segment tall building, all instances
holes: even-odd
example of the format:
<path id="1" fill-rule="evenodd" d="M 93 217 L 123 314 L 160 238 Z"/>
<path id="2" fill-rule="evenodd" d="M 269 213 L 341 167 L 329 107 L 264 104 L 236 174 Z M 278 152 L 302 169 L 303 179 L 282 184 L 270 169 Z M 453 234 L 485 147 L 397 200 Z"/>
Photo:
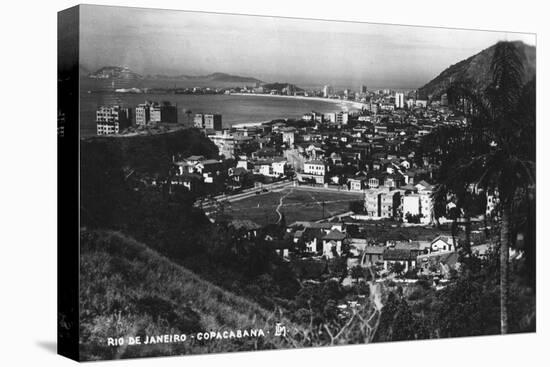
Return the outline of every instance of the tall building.
<path id="1" fill-rule="evenodd" d="M 365 85 L 361 85 L 359 91 L 360 94 L 366 94 L 367 92 L 367 86 Z"/>
<path id="2" fill-rule="evenodd" d="M 401 200 L 399 191 L 393 191 L 386 188 L 370 188 L 365 191 L 365 196 L 364 205 L 367 215 L 372 218 L 392 218 L 396 217 L 400 206 Z"/>
<path id="3" fill-rule="evenodd" d="M 204 128 L 208 130 L 212 130 L 221 131 L 222 129 L 222 115 L 220 114 L 204 114 Z"/>
<path id="4" fill-rule="evenodd" d="M 141 104 L 136 107 L 136 124 L 139 126 L 145 126 L 150 124 L 165 123 L 177 123 L 177 107 L 172 105 L 168 101 L 161 104 L 154 102 L 150 102 L 146 101 L 145 103 Z"/>
<path id="5" fill-rule="evenodd" d="M 146 103 L 138 105 L 135 110 L 136 116 L 136 125 L 141 126 L 145 126 L 149 123 L 150 119 L 150 110 L 149 105 L 146 101 Z"/>
<path id="6" fill-rule="evenodd" d="M 341 125 L 347 125 L 348 123 L 349 113 L 344 111 L 342 111 L 336 114 L 336 124 Z"/>
<path id="7" fill-rule="evenodd" d="M 195 113 L 194 120 L 194 127 L 201 129 L 204 128 L 204 118 L 203 114 L 198 114 L 200 113 L 196 114 Z"/>
<path id="8" fill-rule="evenodd" d="M 323 95 L 326 99 L 327 98 L 334 94 L 334 90 L 332 86 L 328 85 L 325 85 L 323 89 Z"/>
<path id="9" fill-rule="evenodd" d="M 131 113 L 130 109 L 121 107 L 117 105 L 118 106 L 101 106 L 97 109 L 96 114 L 97 135 L 103 135 L 118 134 L 131 125 Z"/>
<path id="10" fill-rule="evenodd" d="M 156 103 L 152 104 L 150 108 L 150 122 L 154 124 L 159 123 L 177 123 L 177 107 L 172 105 L 168 102 L 165 102 L 161 104 Z"/>
<path id="11" fill-rule="evenodd" d="M 404 103 L 405 105 L 404 98 L 404 93 L 399 93 L 398 91 L 395 95 L 395 107 L 398 108 L 404 108 Z"/>
<path id="12" fill-rule="evenodd" d="M 293 85 L 289 84 L 287 84 L 287 86 L 282 90 L 283 94 L 290 96 L 294 95 L 295 90 Z"/>

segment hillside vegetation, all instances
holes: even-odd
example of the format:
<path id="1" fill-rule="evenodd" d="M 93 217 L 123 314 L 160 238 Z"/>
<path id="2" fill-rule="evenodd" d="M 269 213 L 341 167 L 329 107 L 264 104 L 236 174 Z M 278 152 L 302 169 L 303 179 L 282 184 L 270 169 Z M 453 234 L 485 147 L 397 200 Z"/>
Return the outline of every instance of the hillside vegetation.
<path id="1" fill-rule="evenodd" d="M 488 86 L 492 79 L 492 75 L 490 68 L 496 45 L 494 45 L 468 58 L 448 67 L 435 78 L 418 90 L 418 94 L 420 98 L 438 99 L 452 84 L 459 83 L 470 85 L 475 90 L 483 90 Z M 517 50 L 524 67 L 523 72 L 523 82 L 524 84 L 533 78 L 536 72 L 536 48 L 518 41 L 512 43 Z"/>
<path id="2" fill-rule="evenodd" d="M 121 337 L 153 335 L 192 333 L 202 331 L 213 331 L 262 328 L 266 331 L 271 330 L 276 322 L 283 322 L 289 330 L 298 330 L 286 320 L 252 302 L 223 290 L 137 241 L 114 231 L 92 231 L 82 230 L 81 235 L 80 342 L 83 360 L 88 360 L 213 352 L 279 348 L 289 347 L 290 340 L 268 335 L 264 338 L 249 338 L 215 341 L 187 341 L 183 343 L 115 347 L 107 346 L 107 337 Z"/>
<path id="3" fill-rule="evenodd" d="M 144 173 L 165 175 L 170 168 L 173 156 L 178 154 L 182 156 L 195 155 L 202 155 L 208 158 L 217 158 L 219 149 L 205 136 L 197 129 L 191 128 L 178 130 L 168 133 L 152 135 L 141 135 L 116 138 L 105 136 L 93 137 L 81 140 L 81 149 L 82 169 L 85 174 L 88 167 L 96 165 L 101 166 L 107 163 L 112 166 L 118 163 L 118 168 L 130 167 Z"/>

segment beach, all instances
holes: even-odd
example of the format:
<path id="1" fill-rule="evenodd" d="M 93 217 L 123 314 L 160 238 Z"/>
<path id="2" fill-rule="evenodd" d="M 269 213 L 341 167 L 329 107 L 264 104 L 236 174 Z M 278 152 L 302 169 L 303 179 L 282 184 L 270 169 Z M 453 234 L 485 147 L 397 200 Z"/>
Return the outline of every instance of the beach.
<path id="1" fill-rule="evenodd" d="M 329 103 L 339 104 L 343 106 L 349 106 L 355 109 L 361 109 L 366 108 L 366 104 L 360 102 L 347 100 L 335 99 L 320 97 L 299 96 L 277 95 L 266 94 L 248 93 L 230 93 L 230 95 L 235 96 L 250 96 L 263 97 L 278 98 L 298 100 L 302 100 L 324 102 L 331 102 Z"/>

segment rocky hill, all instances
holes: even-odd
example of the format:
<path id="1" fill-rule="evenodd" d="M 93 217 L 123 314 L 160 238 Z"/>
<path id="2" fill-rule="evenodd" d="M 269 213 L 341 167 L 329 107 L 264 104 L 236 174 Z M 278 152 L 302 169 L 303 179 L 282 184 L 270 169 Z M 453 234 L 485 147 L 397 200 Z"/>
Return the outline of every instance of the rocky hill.
<path id="1" fill-rule="evenodd" d="M 451 66 L 418 90 L 418 94 L 419 98 L 438 99 L 447 89 L 452 83 L 463 82 L 469 82 L 475 89 L 482 90 L 489 84 L 491 79 L 490 72 L 490 67 L 496 44 L 476 54 Z M 524 82 L 528 81 L 536 74 L 536 47 L 527 45 L 520 41 L 516 41 L 512 43 L 517 47 L 524 66 Z"/>

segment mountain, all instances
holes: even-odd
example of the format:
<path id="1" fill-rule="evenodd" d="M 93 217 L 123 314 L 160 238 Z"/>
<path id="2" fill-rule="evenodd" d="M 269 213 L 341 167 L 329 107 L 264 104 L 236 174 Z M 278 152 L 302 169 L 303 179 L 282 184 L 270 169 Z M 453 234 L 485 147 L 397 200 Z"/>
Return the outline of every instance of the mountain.
<path id="1" fill-rule="evenodd" d="M 82 230 L 80 237 L 80 341 L 82 360 L 114 359 L 152 356 L 260 349 L 290 348 L 290 339 L 298 329 L 284 317 L 274 320 L 273 314 L 255 303 L 231 293 L 203 279 L 191 271 L 154 251 L 147 246 L 119 232 L 103 230 Z M 240 330 L 263 329 L 266 334 L 265 338 L 238 338 L 222 340 L 209 340 L 206 344 L 190 339 L 183 343 L 124 346 L 120 348 L 107 347 L 106 338 L 117 336 L 140 336 L 144 339 L 145 335 L 184 334 L 191 335 L 198 332 Z M 290 335 L 286 338 L 271 337 L 267 334 L 276 322 L 284 322 Z"/>
<path id="2" fill-rule="evenodd" d="M 491 78 L 490 67 L 496 44 L 476 54 L 451 66 L 418 90 L 418 97 L 425 99 L 438 99 L 447 89 L 452 83 L 463 82 L 471 83 L 474 88 L 478 90 L 483 90 L 490 84 Z M 530 80 L 536 73 L 536 47 L 527 45 L 520 41 L 514 41 L 513 44 L 518 50 L 524 66 L 524 83 Z"/>
<path id="3" fill-rule="evenodd" d="M 284 82 L 283 83 L 277 82 L 273 83 L 267 83 L 262 85 L 265 91 L 266 90 L 276 90 L 280 92 L 284 89 L 290 86 L 291 89 L 295 91 L 303 91 L 303 89 L 296 86 L 296 85 Z"/>
<path id="4" fill-rule="evenodd" d="M 263 83 L 261 80 L 251 77 L 247 77 L 243 76 L 233 75 L 225 73 L 216 72 L 211 74 L 205 75 L 196 76 L 186 75 L 185 74 L 173 76 L 159 74 L 152 76 L 147 77 L 153 79 L 172 80 L 189 81 L 193 81 L 197 83 L 210 83 L 214 82 L 225 83 L 246 83 L 250 84 Z"/>
<path id="5" fill-rule="evenodd" d="M 96 71 L 88 74 L 88 78 L 95 79 L 141 79 L 142 77 L 141 75 L 133 71 L 126 67 L 112 66 L 104 66 Z"/>

